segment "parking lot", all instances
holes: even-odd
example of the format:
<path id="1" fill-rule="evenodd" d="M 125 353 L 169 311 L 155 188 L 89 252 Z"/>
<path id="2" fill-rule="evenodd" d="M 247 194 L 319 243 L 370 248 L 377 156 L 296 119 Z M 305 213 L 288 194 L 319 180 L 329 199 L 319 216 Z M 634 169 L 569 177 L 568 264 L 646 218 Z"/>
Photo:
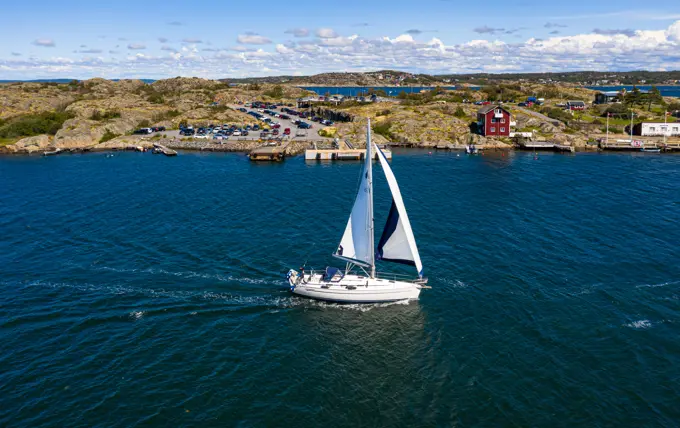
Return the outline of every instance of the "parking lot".
<path id="1" fill-rule="evenodd" d="M 262 126 L 265 125 L 272 129 L 272 125 L 253 117 L 243 121 L 243 123 L 229 123 L 229 125 L 236 125 L 237 128 L 242 128 L 248 123 L 257 123 L 261 130 L 249 130 L 247 136 L 226 135 L 220 140 L 214 138 L 215 132 L 202 135 L 180 135 L 180 130 L 170 130 L 156 133 L 156 134 L 165 135 L 169 138 L 193 138 L 199 140 L 203 139 L 215 143 L 231 141 L 247 141 L 268 140 L 278 139 L 283 141 L 290 140 L 332 140 L 332 138 L 319 136 L 318 131 L 325 126 L 307 119 L 301 119 L 295 116 L 289 115 L 289 119 L 277 118 L 272 114 L 267 114 L 262 112 L 263 109 L 247 108 L 242 105 L 229 105 L 233 110 L 245 109 L 244 115 L 253 112 L 257 112 L 267 118 L 271 118 L 272 124 L 276 123 L 279 125 L 278 129 L 278 135 L 274 135 L 270 132 L 268 137 L 261 137 Z M 302 120 L 307 124 L 311 125 L 311 129 L 301 129 L 293 122 L 296 120 Z M 282 106 L 275 109 L 270 109 L 272 112 L 280 115 Z M 290 129 L 290 135 L 283 135 L 286 128 Z M 217 127 L 224 124 L 214 123 Z M 194 129 L 197 130 L 199 126 L 193 125 Z"/>

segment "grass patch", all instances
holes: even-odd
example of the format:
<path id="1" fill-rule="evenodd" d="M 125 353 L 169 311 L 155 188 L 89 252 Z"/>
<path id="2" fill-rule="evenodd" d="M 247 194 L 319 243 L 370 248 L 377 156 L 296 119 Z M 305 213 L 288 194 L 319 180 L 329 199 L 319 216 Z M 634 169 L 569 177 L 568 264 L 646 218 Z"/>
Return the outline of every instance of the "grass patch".
<path id="1" fill-rule="evenodd" d="M 90 118 L 92 120 L 99 121 L 112 119 L 121 117 L 121 113 L 120 112 L 116 110 L 106 111 L 103 112 L 99 110 L 94 110 Z"/>
<path id="2" fill-rule="evenodd" d="M 392 125 L 391 121 L 387 120 L 380 123 L 374 124 L 372 127 L 373 132 L 377 134 L 382 136 L 391 141 L 394 139 L 394 135 L 389 131 Z"/>

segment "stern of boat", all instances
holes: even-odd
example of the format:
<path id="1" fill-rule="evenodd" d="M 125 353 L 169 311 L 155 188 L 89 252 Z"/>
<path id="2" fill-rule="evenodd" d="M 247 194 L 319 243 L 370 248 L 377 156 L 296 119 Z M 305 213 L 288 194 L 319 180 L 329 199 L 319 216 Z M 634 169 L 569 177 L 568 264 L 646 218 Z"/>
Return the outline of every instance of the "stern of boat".
<path id="1" fill-rule="evenodd" d="M 288 281 L 291 293 L 292 292 L 294 292 L 296 286 L 299 282 L 300 281 L 300 277 L 299 273 L 295 270 L 294 269 L 290 269 L 286 275 L 286 277 Z"/>

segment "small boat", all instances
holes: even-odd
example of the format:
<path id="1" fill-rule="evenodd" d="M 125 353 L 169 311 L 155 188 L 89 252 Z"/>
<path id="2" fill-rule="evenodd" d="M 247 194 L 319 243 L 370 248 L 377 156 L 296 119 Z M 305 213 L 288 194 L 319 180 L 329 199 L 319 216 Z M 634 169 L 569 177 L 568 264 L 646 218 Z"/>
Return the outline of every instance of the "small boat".
<path id="1" fill-rule="evenodd" d="M 287 277 L 291 292 L 298 295 L 320 300 L 348 303 L 368 303 L 387 302 L 418 299 L 421 289 L 428 288 L 427 279 L 423 277 L 423 268 L 414 236 L 397 182 L 386 157 L 380 148 L 371 142 L 370 119 L 367 128 L 367 137 L 366 150 L 360 184 L 351 213 L 339 245 L 333 256 L 347 263 L 344 269 L 329 267 L 322 271 L 288 270 Z M 392 202 L 385 226 L 376 250 L 374 250 L 373 181 L 372 165 L 374 158 L 374 149 L 392 194 Z M 397 275 L 376 274 L 376 260 L 405 264 L 415 267 L 418 276 L 413 278 Z"/>
<path id="2" fill-rule="evenodd" d="M 639 151 L 643 152 L 660 153 L 661 151 L 661 149 L 659 148 L 643 148 Z"/>
<path id="3" fill-rule="evenodd" d="M 51 151 L 47 151 L 43 152 L 43 156 L 53 156 L 58 154 L 63 150 L 60 148 L 56 148 L 55 150 Z"/>
<path id="4" fill-rule="evenodd" d="M 479 149 L 473 144 L 468 144 L 470 145 L 466 145 L 466 153 L 469 154 L 477 154 L 479 153 Z"/>

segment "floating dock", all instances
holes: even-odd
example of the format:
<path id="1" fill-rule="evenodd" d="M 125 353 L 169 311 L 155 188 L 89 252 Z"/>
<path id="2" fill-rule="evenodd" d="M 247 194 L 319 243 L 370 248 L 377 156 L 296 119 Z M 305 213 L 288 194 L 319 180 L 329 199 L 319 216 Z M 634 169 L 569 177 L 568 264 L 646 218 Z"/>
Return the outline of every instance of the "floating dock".
<path id="1" fill-rule="evenodd" d="M 341 142 L 334 148 L 319 148 L 315 142 L 314 148 L 305 150 L 305 160 L 309 161 L 318 160 L 363 160 L 366 152 L 365 149 L 357 149 L 347 142 Z M 388 148 L 379 146 L 387 159 L 392 160 L 392 151 Z M 378 160 L 378 153 L 375 153 L 374 159 Z"/>
<path id="2" fill-rule="evenodd" d="M 168 148 L 160 144 L 156 143 L 154 143 L 154 147 L 153 152 L 155 154 L 163 154 L 166 156 L 175 156 L 177 155 L 177 151 Z"/>
<path id="3" fill-rule="evenodd" d="M 282 161 L 284 158 L 284 147 L 276 145 L 278 146 L 266 146 L 260 147 L 255 149 L 250 152 L 249 157 L 251 161 Z"/>

